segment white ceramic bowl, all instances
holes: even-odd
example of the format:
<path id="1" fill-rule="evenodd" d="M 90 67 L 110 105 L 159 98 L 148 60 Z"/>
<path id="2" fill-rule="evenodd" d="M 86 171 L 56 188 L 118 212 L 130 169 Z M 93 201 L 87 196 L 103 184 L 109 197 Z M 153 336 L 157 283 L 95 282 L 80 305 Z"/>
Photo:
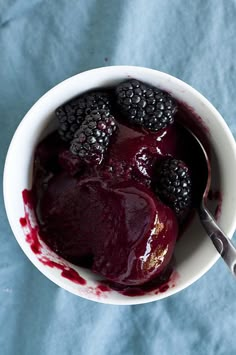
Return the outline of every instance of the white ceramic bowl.
<path id="1" fill-rule="evenodd" d="M 58 285 L 76 295 L 95 301 L 111 304 L 138 304 L 158 300 L 176 293 L 190 285 L 198 279 L 211 268 L 219 256 L 200 224 L 197 215 L 194 219 L 177 245 L 175 252 L 176 266 L 173 278 L 169 282 L 169 288 L 164 292 L 154 291 L 138 296 L 125 296 L 116 291 L 107 291 L 99 286 L 99 277 L 88 270 L 76 266 L 67 262 L 48 249 L 46 245 L 39 240 L 41 250 L 41 254 L 35 254 L 35 250 L 30 233 L 37 231 L 37 225 L 35 221 L 34 214 L 29 205 L 23 203 L 22 193 L 23 189 L 30 189 L 32 185 L 32 166 L 35 147 L 41 139 L 56 127 L 54 112 L 57 107 L 72 98 L 90 89 L 113 86 L 122 81 L 129 78 L 135 78 L 170 92 L 174 97 L 190 106 L 195 113 L 200 116 L 204 124 L 209 130 L 209 139 L 211 147 L 212 161 L 213 190 L 222 192 L 221 212 L 217 221 L 230 239 L 236 227 L 236 191 L 235 187 L 236 175 L 236 148 L 234 139 L 224 120 L 214 107 L 199 92 L 180 80 L 167 74 L 146 68 L 125 66 L 115 66 L 95 69 L 75 75 L 54 87 L 38 100 L 25 116 L 17 129 L 10 145 L 6 160 L 4 174 L 4 197 L 6 210 L 12 230 L 19 244 L 27 256 L 38 269 L 47 277 Z M 29 224 L 22 227 L 19 221 L 26 216 Z M 51 260 L 51 266 L 46 265 L 41 260 Z M 87 284 L 81 284 L 78 274 L 85 280 Z M 25 218 L 20 221 L 25 224 Z M 214 203 L 210 208 L 215 208 Z M 55 264 L 59 267 L 51 267 Z M 69 279 L 65 276 L 69 274 Z"/>

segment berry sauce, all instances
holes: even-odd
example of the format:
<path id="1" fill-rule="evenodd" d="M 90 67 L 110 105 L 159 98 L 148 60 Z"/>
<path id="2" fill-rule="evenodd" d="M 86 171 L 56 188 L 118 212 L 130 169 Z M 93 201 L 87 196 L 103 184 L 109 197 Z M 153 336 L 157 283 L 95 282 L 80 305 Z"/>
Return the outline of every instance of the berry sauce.
<path id="1" fill-rule="evenodd" d="M 103 162 L 99 165 L 85 164 L 70 152 L 68 143 L 62 141 L 57 132 L 50 134 L 38 145 L 35 152 L 33 186 L 30 195 L 30 201 L 36 214 L 37 224 L 35 232 L 57 254 L 70 262 L 90 269 L 104 278 L 97 293 L 111 288 L 129 296 L 141 295 L 152 290 L 164 292 L 170 287 L 168 283 L 173 277 L 173 252 L 181 231 L 188 222 L 188 218 L 179 221 L 174 212 L 155 195 L 152 186 L 153 176 L 156 164 L 167 156 L 183 160 L 188 166 L 193 177 L 200 174 L 197 167 L 202 166 L 196 154 L 197 146 L 193 138 L 178 122 L 193 121 L 193 113 L 181 104 L 177 114 L 175 123 L 155 133 L 125 124 L 123 119 L 117 119 L 117 128 Z M 83 279 L 68 269 L 62 270 L 59 264 L 63 276 L 81 284 Z M 39 240 L 30 241 L 31 249 L 37 254 L 41 248 Z M 58 267 L 53 265 L 42 259 L 41 261 L 52 267 Z M 21 218 L 21 226 L 25 226 L 27 222 Z M 192 207 L 187 214 L 192 216 Z M 25 196 L 29 196 L 29 192 L 23 192 Z"/>
<path id="2" fill-rule="evenodd" d="M 53 252 L 49 253 L 52 254 L 45 256 L 43 250 L 44 249 L 41 241 L 39 237 L 39 229 L 38 224 L 33 218 L 34 213 L 33 212 L 34 208 L 33 197 L 33 192 L 25 189 L 22 193 L 25 211 L 25 216 L 20 218 L 20 224 L 23 229 L 26 236 L 26 241 L 30 246 L 31 249 L 37 257 L 41 263 L 50 267 L 59 269 L 61 272 L 61 276 L 69 280 L 81 285 L 86 285 L 86 281 L 74 269 L 67 265 L 67 263 L 63 262 L 53 255 Z"/>

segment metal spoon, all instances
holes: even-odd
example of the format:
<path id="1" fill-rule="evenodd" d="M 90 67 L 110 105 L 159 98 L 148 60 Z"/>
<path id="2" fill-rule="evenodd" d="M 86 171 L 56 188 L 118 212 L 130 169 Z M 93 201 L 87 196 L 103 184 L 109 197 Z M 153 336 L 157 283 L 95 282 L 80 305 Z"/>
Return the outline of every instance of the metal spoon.
<path id="1" fill-rule="evenodd" d="M 202 154 L 202 161 L 204 162 L 205 166 L 202 171 L 203 175 L 202 180 L 199 191 L 199 197 L 195 197 L 196 201 L 194 201 L 202 224 L 208 235 L 211 239 L 215 247 L 227 265 L 234 276 L 236 277 L 236 249 L 230 240 L 221 229 L 218 225 L 214 218 L 207 208 L 206 205 L 207 198 L 210 187 L 211 181 L 211 168 L 209 160 L 207 153 L 205 149 L 200 141 L 192 131 L 185 127 L 188 131 L 196 140 L 199 146 L 199 153 Z"/>

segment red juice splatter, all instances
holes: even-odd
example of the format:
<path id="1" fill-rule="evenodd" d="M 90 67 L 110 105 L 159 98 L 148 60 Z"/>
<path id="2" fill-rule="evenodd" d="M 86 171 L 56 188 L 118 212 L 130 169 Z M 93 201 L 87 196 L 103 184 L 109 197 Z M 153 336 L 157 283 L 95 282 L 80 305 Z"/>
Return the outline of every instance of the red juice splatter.
<path id="1" fill-rule="evenodd" d="M 30 204 L 28 205 L 32 206 L 32 198 L 31 191 L 26 189 L 22 191 L 22 193 L 23 201 L 25 205 Z"/>
<path id="2" fill-rule="evenodd" d="M 21 219 L 20 217 L 20 223 L 23 228 L 27 226 L 27 222 L 26 218 L 22 217 Z"/>
<path id="3" fill-rule="evenodd" d="M 81 285 L 85 285 L 86 283 L 86 281 L 73 269 L 67 265 L 61 264 L 51 260 L 45 257 L 39 259 L 43 264 L 48 266 L 52 268 L 54 268 L 54 267 L 62 271 L 60 275 L 76 283 Z"/>
<path id="4" fill-rule="evenodd" d="M 30 233 L 26 235 L 26 240 L 30 245 L 32 251 L 36 254 L 41 254 L 41 245 L 38 238 L 38 228 L 31 228 L 31 229 Z"/>
<path id="5" fill-rule="evenodd" d="M 169 285 L 167 283 L 166 285 L 162 285 L 159 289 L 159 292 L 163 293 L 169 289 Z"/>
<path id="6" fill-rule="evenodd" d="M 110 290 L 111 289 L 107 286 L 102 284 L 100 285 L 99 286 L 98 284 L 97 289 L 103 292 L 109 292 Z"/>
<path id="7" fill-rule="evenodd" d="M 38 226 L 36 226 L 32 225 L 32 224 L 28 210 L 32 208 L 32 198 L 31 191 L 30 191 L 26 189 L 22 192 L 23 202 L 24 200 L 25 217 L 20 218 L 19 222 L 23 228 L 28 227 L 28 230 L 26 234 L 26 239 L 27 243 L 30 245 L 32 251 L 36 254 L 41 254 L 41 244 L 38 237 Z"/>
<path id="8" fill-rule="evenodd" d="M 66 278 L 75 283 L 77 283 L 81 285 L 85 285 L 86 283 L 85 279 L 82 278 L 74 269 L 70 268 L 68 270 L 66 269 L 63 270 L 61 274 L 61 276 L 65 277 Z"/>

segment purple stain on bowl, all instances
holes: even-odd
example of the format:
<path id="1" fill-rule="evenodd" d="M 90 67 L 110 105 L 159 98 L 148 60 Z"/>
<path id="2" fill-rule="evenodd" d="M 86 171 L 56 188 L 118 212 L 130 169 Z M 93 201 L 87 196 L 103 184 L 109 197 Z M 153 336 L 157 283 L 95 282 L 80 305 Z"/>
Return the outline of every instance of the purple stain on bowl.
<path id="1" fill-rule="evenodd" d="M 37 221 L 35 220 L 35 216 L 33 204 L 34 196 L 32 191 L 25 189 L 22 193 L 23 200 L 25 213 L 25 216 L 19 219 L 20 224 L 23 229 L 25 236 L 25 241 L 29 244 L 32 251 L 43 265 L 61 270 L 61 276 L 75 283 L 82 285 L 86 285 L 86 281 L 80 276 L 78 272 L 64 263 L 56 257 L 57 261 L 53 260 L 55 257 L 54 253 L 47 247 L 47 256 L 44 255 L 45 251 L 43 246 L 39 238 L 39 230 Z"/>

